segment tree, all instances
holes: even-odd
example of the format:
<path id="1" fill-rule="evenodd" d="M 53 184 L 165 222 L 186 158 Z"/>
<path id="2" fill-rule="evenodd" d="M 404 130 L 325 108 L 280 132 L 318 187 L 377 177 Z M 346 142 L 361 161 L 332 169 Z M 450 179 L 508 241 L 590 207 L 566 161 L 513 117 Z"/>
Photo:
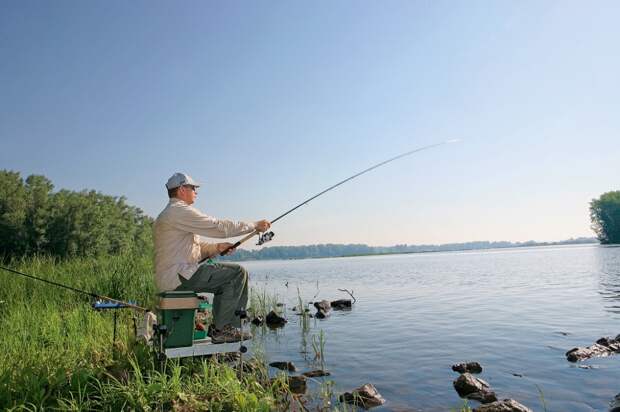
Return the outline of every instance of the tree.
<path id="1" fill-rule="evenodd" d="M 152 219 L 143 214 L 142 210 L 127 204 L 125 198 L 105 195 L 92 190 L 79 192 L 64 190 L 52 193 L 54 186 L 50 180 L 41 175 L 31 175 L 24 181 L 17 172 L 0 170 L 0 259 L 5 258 L 37 254 L 47 254 L 60 257 L 83 256 L 93 256 L 131 252 L 150 253 L 152 246 Z"/>
<path id="2" fill-rule="evenodd" d="M 596 234 L 599 241 L 603 244 L 613 244 L 620 243 L 620 191 L 612 191 L 603 194 L 597 199 L 593 199 L 590 203 L 590 215 L 592 223 L 592 228 Z"/>

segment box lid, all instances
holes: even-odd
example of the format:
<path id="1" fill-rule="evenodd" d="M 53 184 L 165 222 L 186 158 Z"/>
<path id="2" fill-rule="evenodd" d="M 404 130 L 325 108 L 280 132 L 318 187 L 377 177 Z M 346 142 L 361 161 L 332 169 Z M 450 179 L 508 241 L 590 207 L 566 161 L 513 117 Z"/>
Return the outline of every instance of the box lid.
<path id="1" fill-rule="evenodd" d="M 192 291 L 164 291 L 159 294 L 160 297 L 165 298 L 180 298 L 197 297 L 196 293 Z"/>

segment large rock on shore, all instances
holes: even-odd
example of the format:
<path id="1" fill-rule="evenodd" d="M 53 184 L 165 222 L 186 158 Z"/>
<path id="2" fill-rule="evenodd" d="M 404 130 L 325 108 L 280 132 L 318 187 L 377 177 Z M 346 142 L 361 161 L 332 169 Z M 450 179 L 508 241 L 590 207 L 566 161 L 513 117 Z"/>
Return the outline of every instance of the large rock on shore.
<path id="1" fill-rule="evenodd" d="M 575 362 L 595 357 L 603 357 L 612 355 L 620 352 L 620 334 L 614 339 L 607 337 L 600 338 L 596 343 L 588 347 L 576 347 L 566 352 L 567 361 Z"/>
<path id="2" fill-rule="evenodd" d="M 453 383 L 455 389 L 460 397 L 479 401 L 482 403 L 489 403 L 497 401 L 497 398 L 495 394 L 490 388 L 487 382 L 473 376 L 469 373 L 464 373 L 457 378 Z"/>
<path id="3" fill-rule="evenodd" d="M 514 400 L 510 399 L 504 399 L 504 400 L 486 404 L 473 409 L 473 412 L 534 412 L 530 409 L 525 406 Z"/>
<path id="4" fill-rule="evenodd" d="M 371 383 L 369 383 L 355 389 L 351 393 L 347 392 L 339 396 L 340 401 L 355 405 L 367 409 L 385 404 L 385 400 Z"/>

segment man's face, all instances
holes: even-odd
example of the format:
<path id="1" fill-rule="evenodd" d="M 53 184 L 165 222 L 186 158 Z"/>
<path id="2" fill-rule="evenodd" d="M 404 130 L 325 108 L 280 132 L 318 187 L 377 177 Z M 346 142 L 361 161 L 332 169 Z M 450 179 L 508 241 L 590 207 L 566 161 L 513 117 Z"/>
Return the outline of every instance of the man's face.
<path id="1" fill-rule="evenodd" d="M 182 200 L 186 203 L 190 205 L 194 203 L 197 195 L 197 189 L 195 186 L 187 185 L 182 185 L 177 192 L 177 197 Z"/>

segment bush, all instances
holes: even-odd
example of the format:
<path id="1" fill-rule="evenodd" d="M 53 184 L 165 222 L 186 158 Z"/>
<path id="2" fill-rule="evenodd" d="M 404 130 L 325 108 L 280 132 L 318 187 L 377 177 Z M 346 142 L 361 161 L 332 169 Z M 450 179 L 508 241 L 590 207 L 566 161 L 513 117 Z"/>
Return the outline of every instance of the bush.
<path id="1" fill-rule="evenodd" d="M 620 243 L 620 191 L 613 191 L 602 194 L 599 199 L 593 199 L 590 204 L 590 215 L 592 223 L 592 228 L 596 234 L 599 241 L 603 244 L 613 244 Z"/>

